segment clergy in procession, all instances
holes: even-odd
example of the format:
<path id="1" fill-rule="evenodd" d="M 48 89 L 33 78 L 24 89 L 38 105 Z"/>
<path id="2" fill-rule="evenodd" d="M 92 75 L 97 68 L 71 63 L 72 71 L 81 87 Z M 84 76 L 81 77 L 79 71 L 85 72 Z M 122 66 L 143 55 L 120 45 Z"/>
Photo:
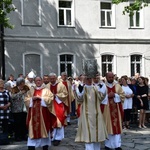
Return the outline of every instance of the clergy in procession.
<path id="1" fill-rule="evenodd" d="M 68 100 L 67 104 L 68 102 L 67 107 L 68 105 L 67 114 L 67 124 L 70 125 L 71 125 L 70 120 L 71 107 L 71 103 L 75 98 L 74 99 L 74 94 L 72 88 L 72 84 L 71 86 L 70 81 L 67 80 L 67 76 L 66 72 L 62 72 L 61 75 L 60 81 L 64 84 L 68 92 L 68 95 L 67 102 Z"/>
<path id="2" fill-rule="evenodd" d="M 101 104 L 101 109 L 104 117 L 104 121 L 105 121 L 108 134 L 108 138 L 105 142 L 105 149 L 108 150 L 114 149 L 117 150 L 122 150 L 121 145 L 121 137 L 122 129 L 123 113 L 123 109 L 122 102 L 124 101 L 125 95 L 122 88 L 121 87 L 118 83 L 114 82 L 114 75 L 112 72 L 108 72 L 107 74 L 106 72 L 106 80 L 107 78 L 106 85 L 106 95 L 104 99 Z"/>
<path id="3" fill-rule="evenodd" d="M 78 119 L 80 116 L 80 108 L 82 103 L 82 99 L 80 103 L 80 96 L 79 98 L 77 93 L 82 93 L 85 83 L 85 78 L 87 77 L 83 74 L 81 74 L 80 77 L 79 83 L 75 86 L 74 95 L 75 95 L 76 105 L 76 111 Z"/>
<path id="4" fill-rule="evenodd" d="M 49 90 L 53 93 L 54 97 L 54 99 L 52 107 L 52 113 L 56 118 L 56 120 L 53 116 L 52 125 L 54 130 L 53 131 L 52 138 L 53 144 L 54 146 L 58 146 L 63 138 L 64 138 L 64 126 L 66 126 L 67 125 L 66 120 L 67 114 L 68 102 L 67 104 L 68 93 L 66 88 L 64 84 L 61 82 L 57 80 L 57 77 L 55 73 L 50 73 L 49 75 L 50 83 L 46 85 Z"/>
<path id="5" fill-rule="evenodd" d="M 79 98 L 80 96 L 80 102 L 82 102 L 80 109 L 79 126 L 77 132 L 76 139 L 75 137 L 75 142 L 84 142 L 85 144 L 85 150 L 100 150 L 100 142 L 105 141 L 107 137 L 107 133 L 106 128 L 101 111 L 100 106 L 101 100 L 102 102 L 101 94 L 98 89 L 97 87 L 92 84 L 92 77 L 87 76 L 86 78 L 85 85 L 83 88 L 82 92 L 77 92 L 78 96 Z"/>
<path id="6" fill-rule="evenodd" d="M 31 71 L 30 71 L 25 79 L 25 84 L 30 88 L 31 87 L 35 87 L 36 86 L 34 80 L 34 79 L 36 76 L 33 70 Z"/>
<path id="7" fill-rule="evenodd" d="M 41 77 L 35 77 L 35 81 L 34 79 L 36 85 L 35 87 L 31 87 L 29 91 L 27 93 L 25 97 L 25 104 L 27 108 L 28 112 L 27 117 L 28 135 L 28 140 L 27 142 L 28 150 L 35 150 L 35 147 L 43 147 L 43 150 L 48 150 L 48 146 L 52 145 L 51 144 L 51 134 L 50 136 L 51 128 L 51 116 L 52 102 L 54 99 L 54 97 L 50 90 L 46 88 L 42 85 L 44 85 Z"/>
<path id="8" fill-rule="evenodd" d="M 93 85 L 95 85 L 99 90 L 101 94 L 101 95 L 103 98 L 103 100 L 106 95 L 106 86 L 104 82 L 100 80 L 100 76 L 99 73 L 97 74 L 96 75 L 93 79 Z"/>

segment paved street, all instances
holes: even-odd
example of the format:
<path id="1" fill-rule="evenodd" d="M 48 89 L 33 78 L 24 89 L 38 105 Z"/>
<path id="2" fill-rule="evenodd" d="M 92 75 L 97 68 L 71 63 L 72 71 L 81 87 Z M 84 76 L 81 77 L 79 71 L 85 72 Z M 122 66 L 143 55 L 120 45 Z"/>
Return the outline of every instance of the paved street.
<path id="1" fill-rule="evenodd" d="M 138 130 L 137 125 L 133 124 L 131 129 L 129 130 L 124 130 L 123 134 L 122 135 L 122 149 L 125 150 L 150 150 L 150 128 L 150 124 L 148 124 L 148 126 L 149 128 L 145 129 L 139 129 Z M 67 126 L 65 129 L 65 137 L 59 146 L 56 147 L 52 146 L 48 149 L 51 150 L 84 150 L 84 144 L 82 143 L 76 143 L 74 142 L 77 126 L 77 120 L 75 119 L 73 120 L 71 120 L 71 126 Z M 9 145 L 0 146 L 0 150 L 27 150 L 26 141 L 22 142 L 13 142 Z M 104 150 L 104 145 L 102 142 L 102 146 L 101 150 Z M 36 150 L 42 150 L 41 148 L 37 148 Z"/>

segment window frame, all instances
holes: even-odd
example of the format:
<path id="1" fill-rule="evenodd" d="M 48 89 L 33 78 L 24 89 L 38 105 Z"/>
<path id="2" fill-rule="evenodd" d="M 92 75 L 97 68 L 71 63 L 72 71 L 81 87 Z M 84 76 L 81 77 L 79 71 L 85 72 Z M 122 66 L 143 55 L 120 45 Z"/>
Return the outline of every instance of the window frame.
<path id="1" fill-rule="evenodd" d="M 26 64 L 25 59 L 26 55 L 36 55 L 40 56 L 40 73 L 42 78 L 43 74 L 43 55 L 39 53 L 33 52 L 27 52 L 23 53 L 23 74 L 26 75 L 25 68 L 26 70 L 25 65 Z"/>
<path id="2" fill-rule="evenodd" d="M 100 28 L 115 28 L 116 26 L 116 14 L 115 16 L 116 12 L 116 8 L 115 4 L 111 4 L 113 3 L 109 0 L 103 1 L 105 0 L 101 0 L 100 3 L 99 7 L 100 5 L 100 10 L 99 8 L 100 12 Z M 104 27 L 102 24 L 102 20 L 101 16 L 102 10 L 105 11 L 109 11 L 106 9 L 101 9 L 101 3 L 110 3 L 111 5 L 111 10 L 112 14 L 111 23 L 113 25 L 109 26 L 105 25 Z M 105 23 L 106 23 L 107 18 L 105 17 L 106 18 Z"/>
<path id="3" fill-rule="evenodd" d="M 130 20 L 130 16 L 128 17 L 129 19 L 128 18 L 129 22 L 128 25 L 129 23 L 129 27 L 131 29 L 143 29 L 144 27 L 144 6 L 139 12 L 140 19 L 139 24 L 141 25 L 137 26 L 136 27 L 136 21 L 137 22 L 135 13 L 137 12 L 135 11 L 134 10 L 133 21 L 134 23 L 132 24 L 135 24 L 134 26 L 131 26 L 130 23 L 131 25 Z M 133 3 L 131 2 L 129 2 L 128 5 L 131 6 L 129 5 Z"/>
<path id="4" fill-rule="evenodd" d="M 143 69 L 145 69 L 141 66 L 143 66 L 143 58 L 142 54 L 136 53 L 138 54 L 133 53 L 135 54 L 130 54 L 130 74 L 131 76 L 134 76 L 134 74 L 138 72 L 138 73 L 142 74 L 143 73 Z M 140 56 L 141 57 L 139 62 L 135 60 L 132 64 L 132 61 L 131 60 L 132 56 Z M 135 71 L 136 67 L 135 69 L 136 64 L 140 64 L 140 71 L 139 73 L 136 69 Z M 134 71 L 133 75 L 132 74 L 132 69 L 131 71 L 132 67 L 131 65 L 134 64 Z"/>
<path id="5" fill-rule="evenodd" d="M 112 64 L 112 72 L 116 71 L 115 70 L 114 66 L 115 68 L 114 62 L 115 64 L 115 56 L 112 54 L 101 54 L 101 72 L 103 77 L 107 71 L 108 73 L 108 69 L 107 68 L 105 73 L 103 73 L 103 64 L 109 65 L 108 64 Z M 112 56 L 112 62 L 110 63 L 108 61 L 104 62 L 103 61 L 102 57 L 104 56 Z M 108 58 L 107 57 L 107 59 L 108 59 Z M 107 65 L 107 67 L 108 67 L 108 66 Z"/>
<path id="6" fill-rule="evenodd" d="M 61 65 L 60 56 L 63 55 L 67 55 L 65 56 L 70 55 L 72 55 L 73 58 L 71 68 L 72 66 L 72 75 L 70 76 L 75 76 L 76 72 L 76 68 L 75 70 L 76 66 L 75 68 L 76 60 L 75 54 L 71 53 L 59 53 L 58 56 L 58 75 L 62 74 L 61 73 L 61 67 L 60 69 Z"/>
<path id="7" fill-rule="evenodd" d="M 75 19 L 74 6 L 74 0 L 58 0 L 58 4 L 57 11 L 58 12 L 57 19 L 57 26 L 60 27 L 74 27 L 75 25 Z M 71 3 L 71 8 L 61 8 L 63 7 L 59 8 L 59 1 L 70 1 Z M 60 25 L 59 22 L 59 10 L 65 10 L 64 17 L 65 22 L 64 25 Z M 71 10 L 71 25 L 67 25 L 66 22 L 66 18 L 67 18 L 65 14 L 66 14 L 66 10 Z"/>
<path id="8" fill-rule="evenodd" d="M 38 0 L 38 4 L 39 4 L 38 8 L 39 14 L 39 18 L 38 23 L 40 24 L 29 24 L 24 22 L 24 6 L 23 8 L 24 2 L 23 4 L 24 0 L 21 0 L 21 19 L 22 17 L 21 21 L 21 25 L 24 26 L 42 26 L 42 19 L 41 18 L 42 16 L 41 9 L 42 11 L 41 6 L 41 0 Z"/>

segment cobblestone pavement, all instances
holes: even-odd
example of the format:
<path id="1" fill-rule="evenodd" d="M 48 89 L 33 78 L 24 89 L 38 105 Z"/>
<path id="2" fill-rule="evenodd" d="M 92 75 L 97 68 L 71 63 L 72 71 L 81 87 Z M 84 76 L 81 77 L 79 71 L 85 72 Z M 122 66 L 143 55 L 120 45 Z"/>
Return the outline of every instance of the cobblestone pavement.
<path id="1" fill-rule="evenodd" d="M 129 130 L 124 130 L 122 136 L 122 149 L 125 150 L 150 150 L 150 126 L 148 123 L 148 128 L 146 129 L 139 129 L 138 130 L 137 125 L 133 124 L 135 125 L 130 126 L 133 127 Z M 49 147 L 49 150 L 84 150 L 84 143 L 75 143 L 74 141 L 76 133 L 77 127 L 77 119 L 73 119 L 75 120 L 71 120 L 71 125 L 66 127 L 65 130 L 65 137 L 62 141 L 59 146 L 53 146 Z M 12 142 L 11 144 L 7 145 L 2 145 L 0 146 L 0 150 L 27 150 L 26 141 L 22 142 Z M 104 150 L 104 143 L 102 143 L 101 148 L 101 150 Z M 42 150 L 42 148 L 38 148 L 35 150 Z"/>

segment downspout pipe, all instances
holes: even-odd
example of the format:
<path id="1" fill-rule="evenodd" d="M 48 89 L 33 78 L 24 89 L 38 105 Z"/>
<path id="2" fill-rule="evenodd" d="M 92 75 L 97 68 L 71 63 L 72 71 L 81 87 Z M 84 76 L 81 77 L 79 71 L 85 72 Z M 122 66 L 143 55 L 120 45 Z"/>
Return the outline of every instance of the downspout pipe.
<path id="1" fill-rule="evenodd" d="M 0 78 L 4 80 L 5 80 L 5 51 L 4 36 L 4 25 L 2 24 L 0 24 L 0 36 L 1 40 L 0 55 Z M 0 8 L 1 9 L 3 10 L 3 5 L 1 5 Z"/>

